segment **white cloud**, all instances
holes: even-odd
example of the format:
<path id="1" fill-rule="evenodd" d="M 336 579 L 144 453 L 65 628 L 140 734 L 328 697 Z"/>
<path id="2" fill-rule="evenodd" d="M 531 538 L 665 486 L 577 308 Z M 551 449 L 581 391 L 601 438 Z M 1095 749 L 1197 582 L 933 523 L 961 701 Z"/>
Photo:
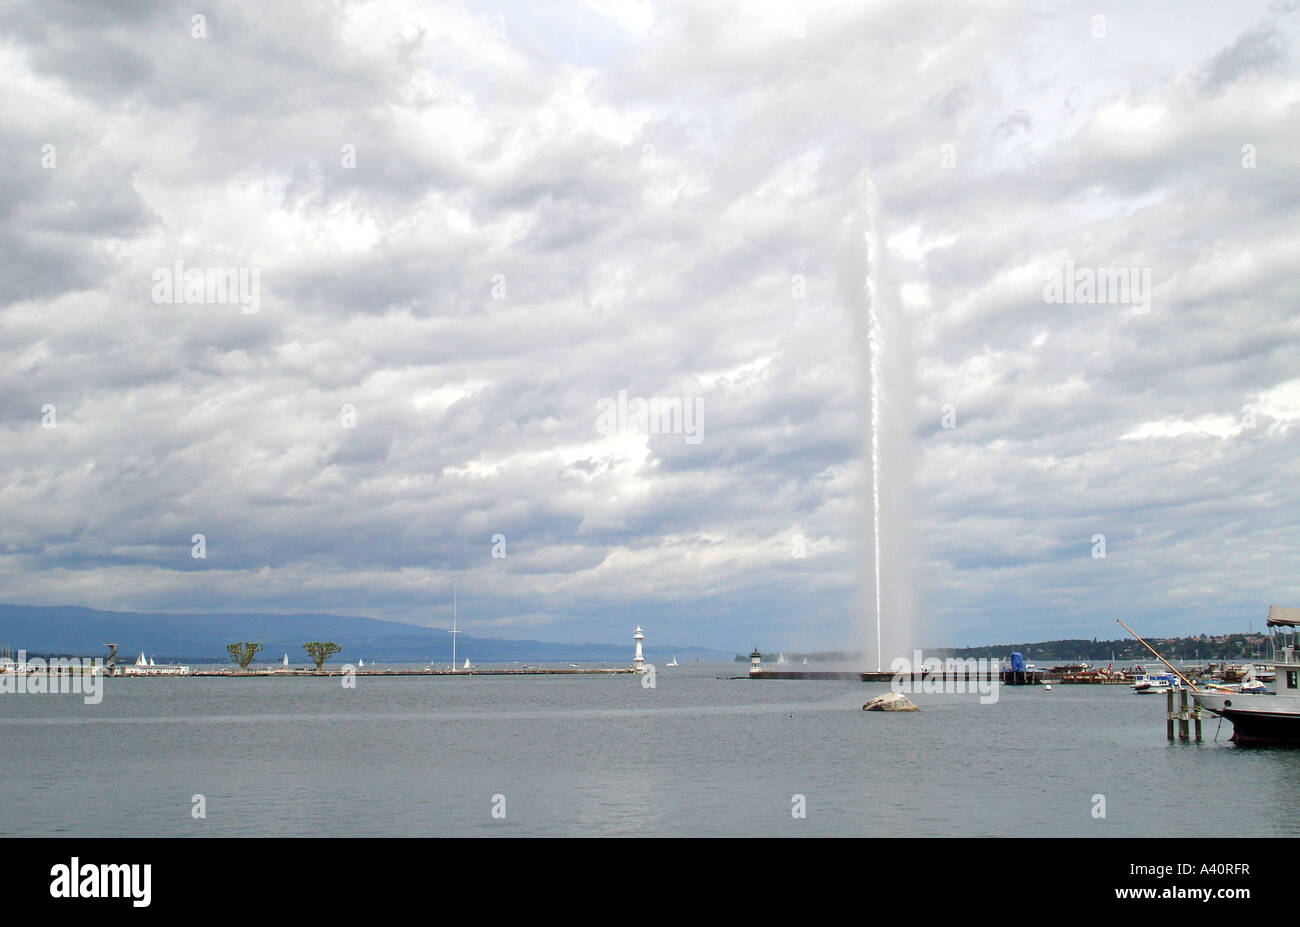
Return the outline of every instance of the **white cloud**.
<path id="1" fill-rule="evenodd" d="M 147 4 L 86 17 L 54 5 L 5 11 L 0 140 L 9 180 L 0 196 L 0 578 L 11 601 L 157 609 L 319 609 L 427 621 L 453 575 L 482 594 L 483 622 L 552 639 L 624 640 L 627 620 L 656 620 L 659 636 L 722 646 L 843 646 L 860 590 L 864 356 L 836 261 L 864 164 L 884 199 L 894 276 L 913 329 L 917 503 L 919 640 L 940 643 L 1105 634 L 1117 609 L 1157 632 L 1236 627 L 1263 602 L 1296 599 L 1297 530 L 1275 513 L 1294 508 L 1298 468 L 1288 443 L 1300 414 L 1295 221 L 1300 148 L 1294 17 L 1261 4 L 1203 4 L 1172 22 L 1160 3 L 1109 13 L 1104 41 L 1089 35 L 1092 9 L 1001 2 L 967 10 L 944 4 L 591 4 L 494 10 L 385 1 L 344 5 L 230 3 L 209 18 L 209 40 Z M 263 308 L 152 304 L 149 274 L 174 262 L 261 269 Z M 618 392 L 703 400 L 705 439 L 597 433 L 595 402 Z M 1153 307 L 1044 304 L 1044 276 L 1067 260 L 1089 267 L 1151 267 Z M 1113 542 L 1104 564 L 1087 555 L 1096 531 Z M 209 535 L 208 561 L 188 557 L 192 532 Z M 507 536 L 511 555 L 492 561 L 489 537 Z M 795 532 L 809 538 L 807 559 L 787 556 Z M 58 167 L 41 167 L 42 145 L 56 145 Z M 356 428 L 339 424 L 343 403 L 357 407 Z M 57 407 L 58 428 L 40 427 L 44 405 Z"/>

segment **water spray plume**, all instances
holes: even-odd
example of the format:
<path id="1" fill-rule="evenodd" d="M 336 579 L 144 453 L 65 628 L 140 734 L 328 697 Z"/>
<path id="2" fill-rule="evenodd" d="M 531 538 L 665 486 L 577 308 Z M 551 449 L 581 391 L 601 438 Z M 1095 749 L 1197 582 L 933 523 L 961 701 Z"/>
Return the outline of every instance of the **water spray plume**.
<path id="1" fill-rule="evenodd" d="M 864 569 L 871 579 L 870 618 L 875 628 L 859 627 L 860 642 L 866 646 L 874 629 L 876 670 L 882 670 L 886 652 L 902 654 L 910 645 L 912 564 L 910 537 L 911 454 L 910 447 L 911 362 L 905 323 L 894 286 L 889 278 L 878 194 L 869 176 L 862 174 L 856 184 L 853 217 L 845 237 L 841 260 L 841 278 L 865 348 L 866 390 L 869 396 L 869 435 L 866 444 L 870 484 L 866 507 L 870 525 L 871 555 Z"/>

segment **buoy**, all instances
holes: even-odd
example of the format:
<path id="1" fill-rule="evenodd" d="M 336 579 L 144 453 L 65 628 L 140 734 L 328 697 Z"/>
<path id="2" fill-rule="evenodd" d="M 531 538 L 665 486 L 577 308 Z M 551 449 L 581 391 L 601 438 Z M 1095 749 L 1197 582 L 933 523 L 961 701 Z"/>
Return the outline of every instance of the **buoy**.
<path id="1" fill-rule="evenodd" d="M 1053 689 L 1052 688 L 1051 684 L 1046 684 L 1045 686 L 1045 690 L 1047 691 L 1051 691 Z"/>

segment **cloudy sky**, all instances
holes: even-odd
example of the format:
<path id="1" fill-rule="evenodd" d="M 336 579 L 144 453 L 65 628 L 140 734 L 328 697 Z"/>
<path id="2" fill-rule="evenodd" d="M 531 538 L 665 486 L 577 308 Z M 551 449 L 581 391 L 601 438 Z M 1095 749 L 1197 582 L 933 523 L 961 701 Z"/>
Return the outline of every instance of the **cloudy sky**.
<path id="1" fill-rule="evenodd" d="M 720 3 L 133 2 L 0 4 L 0 602 L 166 611 L 326 611 L 445 625 L 456 578 L 465 628 L 481 636 L 620 641 L 640 622 L 656 640 L 729 649 L 850 646 L 864 597 L 864 444 L 870 431 L 864 337 L 837 255 L 869 175 L 909 347 L 911 451 L 881 493 L 912 500 L 913 638 L 923 645 L 1122 635 L 1116 616 L 1154 635 L 1259 628 L 1268 603 L 1300 605 L 1300 94 L 1295 3 Z M 621 393 L 699 410 L 694 434 L 650 434 L 633 420 L 613 429 L 597 413 Z M 1150 291 L 1082 290 L 1068 302 L 1044 297 L 1053 275 L 1079 280 L 1110 270 Z M 179 270 L 236 271 L 230 290 L 167 288 Z"/>

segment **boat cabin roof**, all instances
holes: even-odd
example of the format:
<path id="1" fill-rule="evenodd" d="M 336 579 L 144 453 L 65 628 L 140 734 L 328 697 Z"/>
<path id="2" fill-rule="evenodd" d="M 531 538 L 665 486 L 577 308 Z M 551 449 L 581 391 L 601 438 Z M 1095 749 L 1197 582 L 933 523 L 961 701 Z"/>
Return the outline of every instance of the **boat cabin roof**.
<path id="1" fill-rule="evenodd" d="M 1272 627 L 1282 626 L 1287 627 L 1295 627 L 1300 626 L 1300 608 L 1290 608 L 1270 605 L 1267 622 L 1267 626 Z"/>

